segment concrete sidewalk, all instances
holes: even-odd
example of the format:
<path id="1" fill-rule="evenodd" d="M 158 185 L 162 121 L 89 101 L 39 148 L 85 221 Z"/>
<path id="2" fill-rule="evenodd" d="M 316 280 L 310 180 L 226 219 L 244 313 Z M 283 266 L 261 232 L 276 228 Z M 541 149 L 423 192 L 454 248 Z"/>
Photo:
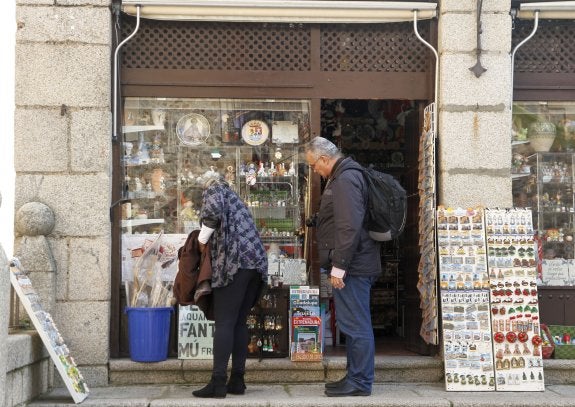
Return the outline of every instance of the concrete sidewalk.
<path id="1" fill-rule="evenodd" d="M 122 406 L 127 407 L 199 407 L 203 406 L 240 407 L 301 407 L 376 406 L 387 407 L 406 406 L 445 407 L 538 406 L 575 406 L 575 385 L 548 385 L 545 392 L 445 392 L 443 383 L 404 384 L 390 383 L 374 385 L 371 397 L 352 397 L 328 398 L 323 394 L 324 384 L 276 384 L 272 385 L 248 384 L 246 395 L 229 395 L 224 399 L 200 399 L 192 396 L 191 392 L 202 385 L 157 385 L 92 388 L 89 397 L 79 405 L 83 407 L 95 406 L 102 407 Z M 66 389 L 60 388 L 49 393 L 28 405 L 34 407 L 55 407 L 70 406 L 74 404 Z"/>

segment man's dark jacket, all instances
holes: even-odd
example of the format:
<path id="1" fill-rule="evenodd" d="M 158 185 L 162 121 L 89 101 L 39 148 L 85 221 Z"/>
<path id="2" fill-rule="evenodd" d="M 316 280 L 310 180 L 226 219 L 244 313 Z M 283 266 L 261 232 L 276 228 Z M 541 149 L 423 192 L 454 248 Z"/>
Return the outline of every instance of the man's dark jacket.
<path id="1" fill-rule="evenodd" d="M 381 273 L 380 245 L 369 236 L 365 223 L 368 194 L 367 187 L 360 165 L 351 158 L 344 158 L 337 161 L 327 182 L 322 195 L 319 213 L 317 219 L 317 235 L 320 263 L 322 267 L 328 269 L 332 266 L 345 270 L 348 275 L 361 276 L 375 276 Z"/>

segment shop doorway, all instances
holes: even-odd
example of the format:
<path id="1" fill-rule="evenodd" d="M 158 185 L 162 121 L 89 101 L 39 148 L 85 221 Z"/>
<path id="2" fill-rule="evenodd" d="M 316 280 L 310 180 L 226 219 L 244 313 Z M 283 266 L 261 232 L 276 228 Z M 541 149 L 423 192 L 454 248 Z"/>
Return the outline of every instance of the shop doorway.
<path id="1" fill-rule="evenodd" d="M 418 165 L 420 126 L 424 102 L 409 100 L 388 100 L 324 99 L 321 103 L 321 135 L 337 144 L 345 155 L 350 156 L 363 165 L 391 174 L 397 178 L 408 192 L 408 226 L 400 238 L 382 245 L 381 255 L 383 274 L 372 289 L 371 298 L 372 319 L 376 341 L 376 351 L 378 355 L 390 355 L 430 354 L 434 351 L 420 338 L 421 312 L 419 305 L 419 293 L 417 288 L 419 252 L 418 241 Z M 332 333 L 334 339 L 326 341 L 326 354 L 344 354 L 345 338 L 336 331 Z"/>

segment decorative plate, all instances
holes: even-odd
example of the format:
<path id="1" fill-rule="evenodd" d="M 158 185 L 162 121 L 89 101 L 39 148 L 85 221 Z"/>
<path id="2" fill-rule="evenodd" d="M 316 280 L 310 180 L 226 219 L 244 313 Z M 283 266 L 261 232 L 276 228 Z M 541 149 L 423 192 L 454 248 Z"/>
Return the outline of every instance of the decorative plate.
<path id="1" fill-rule="evenodd" d="M 267 124 L 263 121 L 259 120 L 251 120 L 243 125 L 241 133 L 243 140 L 248 144 L 254 146 L 260 145 L 264 143 L 268 138 L 269 134 L 269 128 Z"/>
<path id="2" fill-rule="evenodd" d="M 190 113 L 180 118 L 176 126 L 176 132 L 178 137 L 182 143 L 191 146 L 197 146 L 205 143 L 210 135 L 210 125 L 206 117 L 196 113 Z"/>

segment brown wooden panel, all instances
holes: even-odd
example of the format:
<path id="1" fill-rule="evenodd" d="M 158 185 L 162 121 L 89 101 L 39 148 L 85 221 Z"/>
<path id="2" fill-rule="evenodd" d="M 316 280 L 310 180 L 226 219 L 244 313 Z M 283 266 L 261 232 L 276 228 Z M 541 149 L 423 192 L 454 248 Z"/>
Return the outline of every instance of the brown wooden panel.
<path id="1" fill-rule="evenodd" d="M 539 287 L 538 289 L 539 307 L 541 322 L 550 325 L 575 325 L 575 314 L 573 311 L 575 308 L 575 288 L 563 287 Z"/>
<path id="2" fill-rule="evenodd" d="M 202 97 L 253 98 L 262 97 L 285 98 L 307 98 L 311 99 L 326 98 L 355 99 L 394 99 L 427 100 L 432 97 L 426 84 L 428 77 L 426 73 L 393 73 L 388 72 L 372 73 L 334 72 L 315 73 L 289 72 L 244 72 L 125 69 L 122 73 L 122 96 L 191 97 Z"/>
<path id="3" fill-rule="evenodd" d="M 514 100 L 518 100 L 527 101 L 531 100 L 535 101 L 542 100 L 561 100 L 570 101 L 575 100 L 575 73 L 516 73 L 514 77 Z"/>

